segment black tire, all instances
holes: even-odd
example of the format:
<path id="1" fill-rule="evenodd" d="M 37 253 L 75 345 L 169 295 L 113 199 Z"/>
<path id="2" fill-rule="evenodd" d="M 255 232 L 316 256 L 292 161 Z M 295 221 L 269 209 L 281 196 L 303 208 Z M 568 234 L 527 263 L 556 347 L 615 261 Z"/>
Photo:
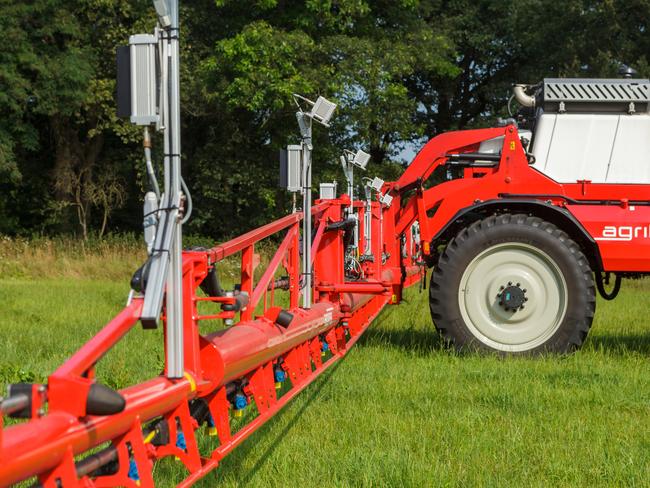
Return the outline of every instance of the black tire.
<path id="1" fill-rule="evenodd" d="M 590 329 L 595 311 L 595 289 L 592 271 L 586 258 L 577 244 L 565 233 L 552 224 L 539 218 L 521 214 L 504 214 L 487 217 L 468 226 L 449 242 L 432 274 L 429 299 L 432 318 L 437 329 L 444 339 L 456 348 L 519 354 L 533 354 L 545 352 L 566 353 L 581 347 Z M 529 283 L 530 291 L 524 288 Z"/>

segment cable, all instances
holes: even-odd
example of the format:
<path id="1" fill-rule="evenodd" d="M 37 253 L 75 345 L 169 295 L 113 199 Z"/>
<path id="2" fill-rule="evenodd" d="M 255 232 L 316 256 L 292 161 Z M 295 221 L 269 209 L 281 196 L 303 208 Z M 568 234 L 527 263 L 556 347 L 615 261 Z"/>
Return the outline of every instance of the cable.
<path id="1" fill-rule="evenodd" d="M 187 222 L 191 216 L 193 208 L 193 204 L 190 192 L 184 180 L 181 175 L 180 179 L 181 185 L 187 199 L 187 210 L 184 217 L 181 222 L 183 225 Z"/>
<path id="2" fill-rule="evenodd" d="M 168 212 L 172 210 L 178 209 L 178 207 L 176 206 L 172 206 L 168 207 L 162 207 L 147 213 L 142 216 L 145 218 L 153 214 L 157 214 L 160 212 L 166 211 Z"/>
<path id="3" fill-rule="evenodd" d="M 511 108 L 511 103 L 515 96 L 514 97 L 514 94 L 509 98 L 507 106 L 508 112 L 511 117 L 514 117 Z"/>
<path id="4" fill-rule="evenodd" d="M 149 127 L 145 126 L 143 133 L 143 142 L 146 168 L 148 177 L 152 188 L 158 200 L 160 200 L 160 191 L 158 182 L 155 173 L 152 162 L 151 155 L 151 140 L 149 132 Z"/>
<path id="5" fill-rule="evenodd" d="M 622 279 L 620 275 L 616 274 L 614 286 L 611 292 L 607 293 L 604 286 L 606 280 L 609 285 L 609 273 L 606 273 L 606 277 L 604 280 L 602 272 L 598 271 L 596 274 L 596 280 L 597 288 L 602 298 L 606 300 L 610 301 L 616 298 L 619 293 L 621 287 Z"/>

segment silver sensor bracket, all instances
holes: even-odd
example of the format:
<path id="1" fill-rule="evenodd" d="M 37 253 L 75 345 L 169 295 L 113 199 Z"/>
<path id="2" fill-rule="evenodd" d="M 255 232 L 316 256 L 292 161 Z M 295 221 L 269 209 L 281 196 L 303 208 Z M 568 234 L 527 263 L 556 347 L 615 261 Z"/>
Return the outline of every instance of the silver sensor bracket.
<path id="1" fill-rule="evenodd" d="M 326 127 L 329 127 L 329 122 L 337 106 L 336 104 L 321 96 L 317 98 L 316 103 L 298 94 L 293 94 L 294 100 L 301 113 L 313 120 L 314 120 Z M 302 100 L 311 106 L 311 110 L 308 112 L 303 112 L 303 111 L 298 100 Z"/>
<path id="2" fill-rule="evenodd" d="M 387 205 L 385 206 L 390 207 L 391 203 L 392 203 L 393 197 L 387 194 L 386 194 L 382 196 L 381 195 L 380 201 L 381 203 Z"/>
<path id="3" fill-rule="evenodd" d="M 310 113 L 311 117 L 319 122 L 324 125 L 327 126 L 337 106 L 337 105 L 333 103 L 321 96 L 319 96 L 314 104 Z"/>
<path id="4" fill-rule="evenodd" d="M 166 0 L 153 0 L 153 4 L 159 19 L 159 21 L 162 27 L 169 27 L 171 24 L 171 19 L 170 14 L 169 7 Z"/>
<path id="5" fill-rule="evenodd" d="M 351 163 L 362 169 L 366 168 L 371 156 L 367 153 L 362 150 L 358 150 L 354 157 L 354 158 Z"/>
<path id="6" fill-rule="evenodd" d="M 384 181 L 380 178 L 375 176 L 370 184 L 370 187 L 374 190 L 379 192 L 383 186 L 384 185 Z"/>
<path id="7" fill-rule="evenodd" d="M 362 150 L 359 150 L 355 153 L 346 149 L 344 152 L 346 162 L 355 166 L 361 169 L 365 170 L 369 161 L 371 156 L 367 153 Z"/>

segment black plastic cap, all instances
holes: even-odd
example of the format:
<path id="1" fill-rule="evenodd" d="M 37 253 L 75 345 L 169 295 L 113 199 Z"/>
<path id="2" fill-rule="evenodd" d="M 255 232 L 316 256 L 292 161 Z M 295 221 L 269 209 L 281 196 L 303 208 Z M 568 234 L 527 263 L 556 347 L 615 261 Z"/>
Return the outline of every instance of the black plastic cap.
<path id="1" fill-rule="evenodd" d="M 86 413 L 89 415 L 110 415 L 122 412 L 125 408 L 126 402 L 122 395 L 106 386 L 98 383 L 94 383 L 90 387 L 86 403 Z"/>
<path id="2" fill-rule="evenodd" d="M 10 403 L 14 403 L 13 407 L 17 407 L 8 415 L 13 418 L 22 418 L 24 419 L 31 418 L 33 383 L 16 383 L 8 386 L 8 392 L 9 398 L 2 404 Z M 18 406 L 23 407 L 18 409 Z"/>
<path id="3" fill-rule="evenodd" d="M 287 311 L 283 310 L 281 311 L 280 311 L 277 317 L 275 322 L 279 325 L 283 327 L 288 327 L 293 319 L 293 314 Z"/>
<path id="4" fill-rule="evenodd" d="M 135 291 L 139 293 L 145 292 L 147 279 L 148 269 L 148 262 L 147 262 L 136 270 L 131 279 L 130 284 L 131 288 Z"/>

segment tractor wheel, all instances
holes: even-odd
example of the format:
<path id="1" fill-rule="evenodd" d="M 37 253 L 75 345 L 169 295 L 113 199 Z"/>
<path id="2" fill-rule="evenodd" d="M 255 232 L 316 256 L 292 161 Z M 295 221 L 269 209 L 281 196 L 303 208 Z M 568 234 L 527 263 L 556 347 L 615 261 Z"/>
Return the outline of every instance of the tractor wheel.
<path id="1" fill-rule="evenodd" d="M 591 326 L 595 310 L 595 293 L 593 277 L 588 261 L 577 244 L 569 236 L 554 225 L 539 218 L 520 214 L 503 214 L 488 217 L 465 228 L 447 245 L 431 277 L 430 296 L 430 309 L 435 326 L 444 338 L 459 349 L 474 349 L 504 353 L 568 352 L 581 347 Z"/>

